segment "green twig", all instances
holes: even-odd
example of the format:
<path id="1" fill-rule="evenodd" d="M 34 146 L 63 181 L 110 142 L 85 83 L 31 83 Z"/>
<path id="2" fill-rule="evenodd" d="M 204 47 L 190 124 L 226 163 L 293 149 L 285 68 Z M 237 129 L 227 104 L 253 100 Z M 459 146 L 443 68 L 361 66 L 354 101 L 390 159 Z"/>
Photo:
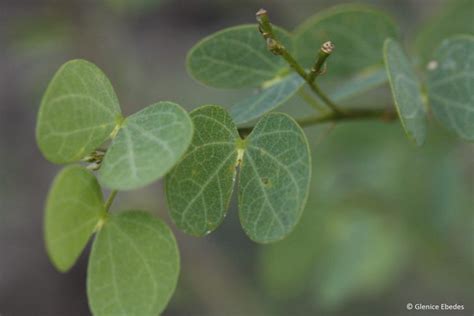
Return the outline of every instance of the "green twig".
<path id="1" fill-rule="evenodd" d="M 327 108 L 325 107 L 319 102 L 313 96 L 309 94 L 305 91 L 304 87 L 302 87 L 298 92 L 299 96 L 308 104 L 312 107 L 319 112 L 323 112 L 327 111 Z"/>
<path id="2" fill-rule="evenodd" d="M 257 20 L 259 24 L 259 29 L 267 44 L 267 47 L 273 54 L 281 56 L 306 82 L 314 93 L 318 95 L 325 103 L 329 107 L 336 113 L 342 114 L 343 112 L 319 87 L 314 81 L 317 75 L 317 73 L 321 71 L 321 68 L 330 53 L 326 53 L 327 56 L 321 56 L 316 63 L 315 67 L 317 71 L 316 75 L 308 74 L 305 70 L 288 51 L 281 42 L 278 41 L 275 36 L 266 10 L 260 9 L 256 14 Z M 321 49 L 327 51 L 330 45 L 331 53 L 334 46 L 330 43 L 325 43 Z M 317 65 L 321 62 L 321 66 Z"/>
<path id="3" fill-rule="evenodd" d="M 105 203 L 104 206 L 105 211 L 108 212 L 118 192 L 117 190 L 112 190 Z"/>
<path id="4" fill-rule="evenodd" d="M 349 121 L 360 120 L 379 120 L 389 122 L 397 119 L 397 114 L 393 110 L 381 109 L 350 109 L 352 110 L 347 110 L 343 113 L 339 113 L 333 112 L 321 115 L 311 116 L 304 118 L 296 120 L 298 124 L 302 127 L 307 127 L 319 124 L 323 124 L 331 122 Z M 244 138 L 252 131 L 253 127 L 244 127 L 238 129 L 240 136 Z"/>
<path id="5" fill-rule="evenodd" d="M 318 57 L 315 64 L 311 70 L 309 74 L 309 81 L 314 82 L 317 76 L 322 74 L 324 73 L 326 68 L 324 68 L 326 59 L 330 56 L 335 47 L 333 43 L 329 41 L 326 41 L 321 47 L 318 54 Z"/>
<path id="6" fill-rule="evenodd" d="M 355 120 L 362 120 L 377 119 L 383 121 L 394 121 L 397 117 L 396 113 L 392 111 L 388 111 L 385 109 L 351 109 L 353 110 L 348 110 L 341 114 L 337 113 L 328 113 L 328 114 L 309 117 L 298 120 L 297 121 L 300 126 L 305 127 L 330 122 L 346 121 Z"/>

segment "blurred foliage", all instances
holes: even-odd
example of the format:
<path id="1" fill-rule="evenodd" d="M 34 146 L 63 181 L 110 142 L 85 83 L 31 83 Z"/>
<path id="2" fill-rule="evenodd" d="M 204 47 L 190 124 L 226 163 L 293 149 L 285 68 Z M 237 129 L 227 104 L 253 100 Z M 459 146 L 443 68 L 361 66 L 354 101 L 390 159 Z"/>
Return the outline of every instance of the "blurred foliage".
<path id="1" fill-rule="evenodd" d="M 134 15 L 138 15 L 143 14 L 150 10 L 156 9 L 164 0 L 103 0 L 106 5 L 111 9 L 116 12 L 121 14 Z"/>
<path id="2" fill-rule="evenodd" d="M 376 123 L 339 125 L 320 145 L 313 147 L 314 174 L 312 194 L 300 224 L 288 239 L 263 249 L 260 258 L 260 271 L 264 290 L 280 304 L 275 306 L 274 313 L 284 315 L 299 302 L 310 302 L 307 313 L 319 306 L 325 311 L 343 307 L 348 303 L 369 298 L 375 300 L 400 279 L 411 263 L 423 270 L 433 257 L 442 254 L 457 256 L 455 252 L 466 254 L 464 272 L 472 263 L 472 244 L 466 243 L 464 249 L 453 247 L 461 240 L 468 241 L 474 228 L 472 209 L 473 201 L 472 179 L 460 170 L 472 168 L 459 152 L 464 144 L 453 140 L 442 132 L 430 131 L 435 135 L 425 147 L 418 149 L 408 145 L 399 126 L 382 126 Z M 451 275 L 460 282 L 464 282 L 461 277 Z"/>
<path id="3" fill-rule="evenodd" d="M 445 1 L 434 16 L 422 26 L 416 38 L 416 50 L 421 54 L 422 60 L 425 64 L 431 57 L 434 49 L 446 38 L 456 34 L 470 34 L 474 33 L 474 2 L 471 0 L 456 0 L 454 1 Z"/>

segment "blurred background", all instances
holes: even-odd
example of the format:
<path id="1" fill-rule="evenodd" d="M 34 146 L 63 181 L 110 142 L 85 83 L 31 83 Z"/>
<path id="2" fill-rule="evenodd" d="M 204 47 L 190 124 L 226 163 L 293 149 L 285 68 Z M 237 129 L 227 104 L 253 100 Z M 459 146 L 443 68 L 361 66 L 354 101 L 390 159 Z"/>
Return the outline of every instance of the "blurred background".
<path id="1" fill-rule="evenodd" d="M 406 303 L 442 304 L 464 304 L 465 311 L 438 313 L 442 315 L 473 315 L 474 304 L 474 147 L 444 130 L 432 118 L 426 145 L 417 149 L 406 138 L 398 123 L 361 122 L 305 129 L 311 143 L 314 164 L 311 195 L 302 220 L 287 240 L 265 247 L 251 242 L 241 230 L 234 202 L 222 227 L 206 238 L 193 238 L 180 233 L 169 220 L 161 182 L 136 191 L 120 193 L 112 209 L 118 211 L 131 208 L 148 210 L 163 218 L 175 231 L 181 251 L 182 267 L 178 288 L 164 315 L 240 315 L 401 315 L 414 314 L 435 315 L 435 312 L 407 312 Z M 264 6 L 270 13 L 273 22 L 290 30 L 314 13 L 340 2 L 332 0 L 266 1 L 242 0 L 175 1 L 171 0 L 23 0 L 0 0 L 0 316 L 89 316 L 85 286 L 88 248 L 69 274 L 55 272 L 47 257 L 42 238 L 43 207 L 49 185 L 60 167 L 46 162 L 35 145 L 34 131 L 36 116 L 42 94 L 57 68 L 66 61 L 75 58 L 85 58 L 97 64 L 111 79 L 126 116 L 158 100 L 172 100 L 189 109 L 208 103 L 227 106 L 251 92 L 215 90 L 196 83 L 185 72 L 185 55 L 197 40 L 219 29 L 243 23 L 253 23 L 256 10 Z M 417 29 L 450 2 L 432 0 L 376 1 L 364 1 L 388 12 L 400 23 L 406 46 L 410 51 Z M 382 87 L 361 101 L 375 105 L 390 103 L 387 87 Z M 283 109 L 295 115 L 303 115 L 301 101 L 294 97 Z"/>

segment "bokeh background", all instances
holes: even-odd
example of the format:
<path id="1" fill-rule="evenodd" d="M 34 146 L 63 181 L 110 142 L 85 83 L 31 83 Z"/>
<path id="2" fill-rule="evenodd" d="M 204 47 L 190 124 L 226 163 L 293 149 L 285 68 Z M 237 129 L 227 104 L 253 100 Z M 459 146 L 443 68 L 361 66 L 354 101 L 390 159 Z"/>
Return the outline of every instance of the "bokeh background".
<path id="1" fill-rule="evenodd" d="M 136 191 L 120 193 L 113 207 L 113 212 L 131 208 L 148 210 L 165 219 L 176 233 L 181 251 L 182 267 L 178 288 L 164 315 L 240 315 L 379 315 L 436 314 L 432 312 L 407 312 L 406 303 L 442 304 L 464 304 L 465 311 L 439 313 L 443 315 L 473 315 L 474 300 L 474 146 L 462 141 L 443 129 L 432 118 L 426 145 L 419 149 L 409 143 L 398 123 L 362 122 L 323 126 L 306 129 L 312 148 L 314 166 L 311 196 L 300 224 L 287 240 L 263 247 L 248 240 L 240 227 L 234 202 L 223 225 L 214 233 L 204 238 L 193 238 L 180 233 L 169 220 L 161 182 Z M 130 114 L 156 101 L 172 100 L 189 109 L 208 103 L 228 106 L 250 91 L 218 91 L 196 83 L 185 72 L 185 55 L 197 40 L 222 28 L 242 23 L 253 23 L 255 11 L 263 6 L 269 11 L 273 22 L 291 30 L 310 15 L 340 2 L 335 0 L 267 1 L 241 0 L 176 1 L 172 0 L 0 0 L 0 316 L 89 316 L 85 286 L 88 248 L 69 274 L 55 272 L 47 257 L 42 238 L 43 207 L 49 185 L 60 167 L 45 161 L 35 145 L 34 131 L 36 115 L 43 91 L 57 68 L 68 59 L 85 58 L 101 67 L 113 83 L 125 114 Z M 389 12 L 400 24 L 409 51 L 418 29 L 449 2 L 432 0 L 377 1 L 364 1 Z M 356 101 L 376 105 L 390 103 L 387 87 L 382 87 L 366 98 Z M 300 116 L 303 104 L 295 97 L 283 109 Z"/>

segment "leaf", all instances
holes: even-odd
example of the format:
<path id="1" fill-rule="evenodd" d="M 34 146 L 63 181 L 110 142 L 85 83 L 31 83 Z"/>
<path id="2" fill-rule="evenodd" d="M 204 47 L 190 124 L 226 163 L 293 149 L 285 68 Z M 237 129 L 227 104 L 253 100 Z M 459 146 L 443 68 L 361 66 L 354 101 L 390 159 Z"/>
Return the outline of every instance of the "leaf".
<path id="1" fill-rule="evenodd" d="M 309 146 L 303 131 L 293 119 L 286 114 L 278 113 L 271 113 L 264 116 L 257 124 L 246 140 L 246 145 L 242 161 L 239 182 L 239 211 L 241 223 L 248 236 L 254 241 L 266 243 L 282 239 L 292 231 L 301 216 L 308 195 L 311 172 L 311 167 Z"/>
<path id="2" fill-rule="evenodd" d="M 130 316 L 154 316 L 159 314 L 166 306 L 176 286 L 179 272 L 179 254 L 176 241 L 170 229 L 160 220 L 144 212 L 133 211 L 110 216 L 107 220 L 94 241 L 89 261 L 87 276 L 87 291 L 90 308 L 95 316 L 125 315 Z"/>
<path id="3" fill-rule="evenodd" d="M 166 178 L 166 192 L 172 219 L 181 230 L 193 235 L 202 236 L 217 228 L 224 218 L 229 205 L 236 173 L 236 166 L 241 166 L 239 190 L 239 207 L 242 226 L 252 240 L 264 243 L 281 239 L 291 231 L 299 219 L 308 194 L 310 174 L 310 155 L 307 141 L 301 129 L 294 120 L 285 114 L 277 113 L 267 114 L 258 122 L 253 131 L 245 140 L 240 139 L 237 130 L 228 113 L 223 108 L 216 106 L 204 106 L 190 113 L 196 129 L 192 144 L 182 160 Z"/>
<path id="4" fill-rule="evenodd" d="M 424 26 L 418 34 L 416 41 L 416 47 L 420 54 L 424 63 L 428 62 L 431 57 L 433 52 L 441 43 L 445 38 L 458 34 L 469 34 L 474 35 L 474 5 L 472 0 L 458 0 L 454 1 L 445 2 L 445 5 L 441 6 L 437 15 L 433 17 L 429 23 L 423 23 Z"/>
<path id="5" fill-rule="evenodd" d="M 469 140 L 474 140 L 474 36 L 464 35 L 459 35 L 450 38 L 442 42 L 441 46 L 435 51 L 433 59 L 433 66 L 428 69 L 428 92 L 433 111 L 438 120 L 446 127 L 456 132 L 462 138 Z"/>
<path id="6" fill-rule="evenodd" d="M 277 83 L 274 84 L 260 92 L 245 99 L 233 105 L 230 110 L 230 113 L 236 124 L 240 124 L 245 123 L 257 118 L 270 111 L 275 109 L 289 100 L 304 84 L 304 80 L 296 73 L 292 73 Z"/>
<path id="7" fill-rule="evenodd" d="M 376 67 L 375 69 L 371 69 L 366 71 L 362 71 L 361 73 L 339 85 L 337 89 L 329 93 L 332 100 L 337 102 L 349 99 L 353 97 L 361 94 L 379 86 L 383 84 L 388 81 L 386 70 L 381 67 Z"/>
<path id="8" fill-rule="evenodd" d="M 38 115 L 36 134 L 37 142 L 42 153 L 50 161 L 56 163 L 66 163 L 78 161 L 101 145 L 109 136 L 121 117 L 119 105 L 116 95 L 109 81 L 100 69 L 91 63 L 84 60 L 73 60 L 64 64 L 56 73 L 49 85 L 43 97 Z"/>
<path id="9" fill-rule="evenodd" d="M 152 182 L 167 173 L 182 156 L 191 142 L 193 131 L 193 126 L 191 120 L 185 110 L 178 105 L 170 102 L 160 102 L 149 106 L 127 118 L 125 120 L 107 152 L 100 170 L 100 181 L 109 188 L 123 190 L 139 188 Z"/>
<path id="10" fill-rule="evenodd" d="M 86 245 L 96 226 L 105 214 L 103 203 L 102 193 L 95 177 L 88 171 L 82 167 L 78 166 L 72 166 L 66 168 L 59 173 L 55 179 L 48 196 L 46 205 L 45 224 L 45 241 L 48 254 L 53 264 L 59 271 L 64 272 L 70 269 L 75 262 Z"/>
<path id="11" fill-rule="evenodd" d="M 386 39 L 384 46 L 384 55 L 387 74 L 390 84 L 395 105 L 401 122 L 408 137 L 412 140 L 419 146 L 424 143 L 426 135 L 426 120 L 422 97 L 421 86 L 418 80 L 411 64 L 399 43 L 392 39 Z"/>
<path id="12" fill-rule="evenodd" d="M 171 217 L 178 227 L 187 233 L 197 236 L 202 236 L 217 228 L 224 218 L 230 202 L 236 171 L 237 157 L 237 141 L 240 139 L 237 130 L 228 113 L 222 107 L 209 105 L 198 108 L 190 113 L 195 127 L 195 131 L 191 145 L 183 158 L 166 177 L 166 193 Z"/>
<path id="13" fill-rule="evenodd" d="M 188 72 L 197 80 L 207 85 L 219 88 L 238 88 L 252 86 L 257 86 L 265 81 L 272 79 L 289 68 L 283 59 L 278 56 L 272 55 L 267 49 L 265 41 L 259 32 L 257 25 L 244 25 L 228 28 L 213 34 L 205 38 L 196 44 L 189 52 L 187 58 L 187 64 Z M 288 33 L 282 29 L 275 27 L 274 29 L 278 39 L 283 42 L 288 49 L 292 48 Z"/>
<path id="14" fill-rule="evenodd" d="M 354 5 L 341 5 L 317 14 L 310 18 L 296 29 L 294 33 L 295 39 L 295 53 L 300 63 L 305 67 L 312 67 L 315 61 L 316 53 L 324 42 L 331 40 L 337 48 L 328 61 L 329 76 L 341 76 L 358 72 L 370 66 L 382 64 L 382 49 L 385 38 L 392 37 L 396 38 L 398 34 L 398 29 L 390 17 L 379 11 L 364 6 Z"/>

